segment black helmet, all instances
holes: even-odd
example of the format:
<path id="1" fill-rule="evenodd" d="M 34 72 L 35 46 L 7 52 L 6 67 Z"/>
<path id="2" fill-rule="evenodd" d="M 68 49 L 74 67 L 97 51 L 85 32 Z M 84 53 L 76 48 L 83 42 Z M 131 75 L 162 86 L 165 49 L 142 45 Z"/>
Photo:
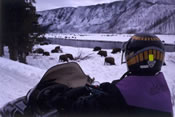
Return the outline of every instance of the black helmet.
<path id="1" fill-rule="evenodd" d="M 160 71 L 164 60 L 165 50 L 164 51 L 164 46 L 161 41 L 158 37 L 152 34 L 140 33 L 142 34 L 136 34 L 130 38 L 128 42 L 126 43 L 124 51 L 125 53 L 125 57 L 129 73 L 130 72 L 136 75 L 153 75 Z"/>

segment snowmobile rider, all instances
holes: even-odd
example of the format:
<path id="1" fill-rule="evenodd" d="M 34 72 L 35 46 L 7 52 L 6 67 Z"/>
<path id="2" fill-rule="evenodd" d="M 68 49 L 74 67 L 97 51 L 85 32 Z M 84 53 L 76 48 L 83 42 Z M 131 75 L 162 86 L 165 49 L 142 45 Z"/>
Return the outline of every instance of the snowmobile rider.
<path id="1" fill-rule="evenodd" d="M 81 115 L 85 114 L 88 115 L 96 115 L 105 116 L 103 115 L 112 116 L 131 116 L 138 117 L 142 116 L 147 117 L 172 117 L 173 115 L 172 105 L 171 101 L 171 97 L 169 89 L 163 74 L 164 73 L 160 72 L 163 62 L 164 62 L 165 52 L 164 46 L 158 37 L 154 35 L 142 33 L 143 34 L 137 34 L 131 37 L 127 43 L 125 43 L 124 47 L 123 52 L 125 52 L 125 58 L 127 66 L 128 71 L 122 76 L 120 80 L 116 80 L 111 83 L 103 83 L 96 89 L 94 88 L 89 91 L 92 94 L 83 94 L 86 96 L 81 96 L 74 101 L 69 105 L 69 109 L 73 114 L 77 115 L 77 113 Z M 88 91 L 83 90 L 82 94 Z M 76 95 L 75 91 L 74 93 L 70 95 Z"/>
<path id="2" fill-rule="evenodd" d="M 88 85 L 82 87 L 74 88 L 69 88 L 65 85 L 59 84 L 55 89 L 57 93 L 53 90 L 52 93 L 47 92 L 40 95 L 39 100 L 35 100 L 29 99 L 28 107 L 25 110 L 22 117 L 30 116 L 31 117 L 38 117 L 37 114 L 41 117 L 56 117 L 65 116 L 69 117 L 76 116 L 84 116 L 89 117 L 100 116 L 131 117 L 131 116 L 136 117 L 173 117 L 173 112 L 172 108 L 171 97 L 169 89 L 163 74 L 160 70 L 164 61 L 165 51 L 164 47 L 162 43 L 158 37 L 154 35 L 142 33 L 143 34 L 136 34 L 129 39 L 124 45 L 123 51 L 125 54 L 125 58 L 128 70 L 119 80 L 116 80 L 111 83 L 102 83 L 98 86 Z M 6 114 L 8 112 L 2 112 L 3 117 L 13 117 Z M 49 110 L 56 110 L 54 111 L 49 111 L 54 113 L 52 114 L 42 114 Z M 48 84 L 46 85 L 37 86 L 40 88 L 47 87 Z"/>

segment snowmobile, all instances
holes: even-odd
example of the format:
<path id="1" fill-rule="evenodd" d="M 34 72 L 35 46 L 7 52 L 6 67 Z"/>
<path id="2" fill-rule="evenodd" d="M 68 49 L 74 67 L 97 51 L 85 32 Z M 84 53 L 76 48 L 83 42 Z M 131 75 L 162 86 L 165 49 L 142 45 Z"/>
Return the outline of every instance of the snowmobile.
<path id="1" fill-rule="evenodd" d="M 27 116 L 32 117 L 55 117 L 59 115 L 59 114 L 58 110 L 53 108 L 49 106 L 49 99 L 44 99 L 42 98 L 46 95 L 52 96 L 59 92 L 58 91 L 60 87 L 60 85 L 65 86 L 65 90 L 68 88 L 74 88 L 84 86 L 86 85 L 89 86 L 94 83 L 96 85 L 100 83 L 96 81 L 94 81 L 94 78 L 90 78 L 89 76 L 85 74 L 79 65 L 75 62 L 69 62 L 71 63 L 66 63 L 57 65 L 51 68 L 47 71 L 39 82 L 34 88 L 30 89 L 26 96 L 21 97 L 15 100 L 8 103 L 0 109 L 0 117 L 23 117 L 27 115 Z"/>

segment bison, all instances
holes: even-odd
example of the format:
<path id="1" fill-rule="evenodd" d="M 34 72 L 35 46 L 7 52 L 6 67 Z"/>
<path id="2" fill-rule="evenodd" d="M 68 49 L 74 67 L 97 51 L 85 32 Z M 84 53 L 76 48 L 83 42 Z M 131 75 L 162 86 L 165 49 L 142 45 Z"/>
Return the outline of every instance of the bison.
<path id="1" fill-rule="evenodd" d="M 114 54 L 122 51 L 121 50 L 120 48 L 119 48 L 113 48 L 111 53 Z"/>
<path id="2" fill-rule="evenodd" d="M 94 47 L 93 51 L 100 51 L 101 49 L 102 48 L 97 46 L 95 47 Z"/>
<path id="3" fill-rule="evenodd" d="M 68 60 L 67 55 L 60 55 L 59 58 L 59 62 L 63 62 L 67 61 L 68 63 Z"/>
<path id="4" fill-rule="evenodd" d="M 58 52 L 62 53 L 62 48 L 61 50 L 60 46 L 56 46 L 55 49 L 51 50 L 52 53 L 60 53 Z"/>
<path id="5" fill-rule="evenodd" d="M 74 58 L 72 54 L 66 54 L 67 58 L 71 60 L 74 60 Z"/>
<path id="6" fill-rule="evenodd" d="M 102 50 L 97 53 L 98 54 L 105 57 L 107 56 L 107 51 L 102 51 Z"/>
<path id="7" fill-rule="evenodd" d="M 105 59 L 104 66 L 106 64 L 115 65 L 115 59 L 112 57 L 106 57 Z"/>
<path id="8" fill-rule="evenodd" d="M 55 49 L 56 50 L 60 50 L 60 46 L 56 46 Z"/>
<path id="9" fill-rule="evenodd" d="M 41 48 L 37 48 L 37 49 L 32 52 L 34 53 L 43 54 L 44 52 L 45 51 Z"/>
<path id="10" fill-rule="evenodd" d="M 59 47 L 61 46 L 56 46 L 55 49 L 56 50 L 61 53 L 63 52 L 61 48 Z"/>
<path id="11" fill-rule="evenodd" d="M 53 49 L 52 51 L 51 49 L 51 53 L 58 53 L 60 51 L 56 49 Z"/>
<path id="12" fill-rule="evenodd" d="M 50 53 L 48 52 L 43 52 L 43 56 L 50 56 Z"/>

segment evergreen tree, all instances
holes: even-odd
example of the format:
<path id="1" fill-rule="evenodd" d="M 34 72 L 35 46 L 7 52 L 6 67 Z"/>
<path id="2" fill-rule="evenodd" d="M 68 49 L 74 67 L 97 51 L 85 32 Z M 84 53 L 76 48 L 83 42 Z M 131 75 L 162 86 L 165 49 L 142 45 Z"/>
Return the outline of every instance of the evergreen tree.
<path id="1" fill-rule="evenodd" d="M 21 62 L 26 63 L 26 57 L 27 53 L 31 51 L 34 44 L 35 39 L 39 36 L 39 26 L 37 21 L 39 16 L 36 14 L 36 10 L 34 6 L 31 4 L 35 2 L 34 0 L 3 0 L 3 25 L 4 23 L 3 30 L 3 39 L 5 40 L 5 44 L 7 45 L 9 49 L 10 59 L 15 60 L 17 60 Z"/>
<path id="2" fill-rule="evenodd" d="M 18 24 L 17 19 L 18 21 L 17 17 L 17 13 L 15 13 L 19 8 L 17 2 L 17 0 L 12 1 L 8 0 L 2 0 L 2 9 L 3 13 L 2 14 L 3 26 L 2 31 L 3 35 L 3 39 L 6 45 L 9 47 L 10 59 L 15 60 L 17 60 L 17 50 L 16 52 L 15 48 L 17 44 L 16 42 L 17 36 L 17 22 Z"/>
<path id="3" fill-rule="evenodd" d="M 0 1 L 0 56 L 3 56 L 4 52 L 3 47 L 3 41 L 2 38 L 3 40 L 2 35 L 2 5 L 1 0 Z"/>
<path id="4" fill-rule="evenodd" d="M 20 40 L 18 42 L 18 53 L 19 61 L 25 63 L 26 63 L 26 56 L 28 53 L 29 52 L 33 51 L 32 50 L 33 44 L 34 46 L 35 39 L 37 39 L 39 35 L 39 26 L 37 21 L 39 16 L 37 15 L 36 14 L 36 10 L 34 6 L 33 6 L 31 2 L 27 2 L 26 7 L 26 11 L 24 13 L 24 19 L 21 27 L 21 31 L 22 33 L 20 38 L 19 38 Z"/>

